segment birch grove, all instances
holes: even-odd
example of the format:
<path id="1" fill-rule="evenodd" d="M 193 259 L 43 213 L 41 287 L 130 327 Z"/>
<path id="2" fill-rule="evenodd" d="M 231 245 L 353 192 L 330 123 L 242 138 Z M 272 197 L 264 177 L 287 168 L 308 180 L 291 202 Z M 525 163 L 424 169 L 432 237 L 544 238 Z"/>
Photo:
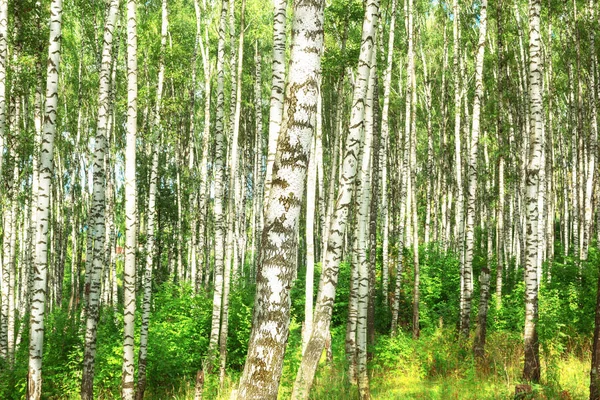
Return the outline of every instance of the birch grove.
<path id="1" fill-rule="evenodd" d="M 205 398 L 258 399 L 361 398 L 600 398 L 600 207 L 598 136 L 600 4 L 595 0 L 560 2 L 525 1 L 327 0 L 236 0 L 63 2 L 59 0 L 0 0 L 0 398 Z"/>

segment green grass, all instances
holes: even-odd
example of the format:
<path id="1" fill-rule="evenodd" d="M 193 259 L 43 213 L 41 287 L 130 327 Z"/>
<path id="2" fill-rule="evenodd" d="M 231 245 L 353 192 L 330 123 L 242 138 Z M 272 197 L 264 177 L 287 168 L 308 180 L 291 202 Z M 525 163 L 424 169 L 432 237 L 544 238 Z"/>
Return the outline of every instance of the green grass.
<path id="1" fill-rule="evenodd" d="M 416 341 L 402 333 L 394 338 L 381 336 L 375 347 L 375 356 L 369 366 L 371 395 L 373 399 L 390 400 L 416 399 L 433 400 L 461 400 L 514 399 L 515 385 L 523 383 L 521 379 L 523 360 L 522 340 L 518 334 L 495 332 L 489 335 L 486 350 L 486 359 L 478 363 L 472 358 L 470 348 L 471 341 L 458 341 L 454 331 L 443 329 L 424 336 Z M 589 397 L 589 381 L 590 353 L 588 340 L 573 341 L 567 350 L 558 351 L 552 346 L 541 347 L 542 377 L 540 384 L 533 386 L 533 392 L 527 399 L 562 399 L 583 400 Z M 323 355 L 311 394 L 311 400 L 358 400 L 358 389 L 350 385 L 345 364 L 343 328 L 339 328 L 333 331 L 333 362 L 328 364 Z M 279 399 L 289 399 L 300 358 L 300 326 L 296 323 L 292 323 L 279 394 Z M 208 378 L 205 399 L 228 399 L 239 380 L 239 372 L 229 377 L 223 390 L 218 390 L 217 376 Z M 193 385 L 187 384 L 182 388 L 150 398 L 193 399 Z"/>

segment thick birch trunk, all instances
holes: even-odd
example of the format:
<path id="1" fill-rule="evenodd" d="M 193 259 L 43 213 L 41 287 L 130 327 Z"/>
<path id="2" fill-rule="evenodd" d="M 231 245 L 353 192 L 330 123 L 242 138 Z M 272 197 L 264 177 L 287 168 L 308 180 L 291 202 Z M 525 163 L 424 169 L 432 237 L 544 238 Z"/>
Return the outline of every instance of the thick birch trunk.
<path id="1" fill-rule="evenodd" d="M 538 317 L 538 294 L 537 263 L 538 237 L 537 233 L 539 216 L 538 202 L 539 184 L 539 170 L 543 167 L 540 163 L 542 150 L 543 110 L 541 87 L 542 76 L 541 72 L 540 43 L 540 22 L 541 0 L 530 0 L 529 5 L 529 89 L 530 111 L 530 155 L 527 166 L 527 214 L 526 245 L 525 284 L 525 331 L 524 335 L 525 347 L 525 359 L 523 376 L 525 380 L 538 382 L 540 378 L 539 344 L 536 325 Z"/>
<path id="2" fill-rule="evenodd" d="M 323 43 L 323 20 L 324 0 L 312 0 L 295 3 L 293 29 L 295 33 L 292 45 L 285 105 L 283 118 L 286 122 L 279 135 L 277 156 L 273 168 L 273 177 L 265 215 L 265 227 L 263 231 L 263 243 L 257 277 L 257 292 L 248 355 L 240 383 L 238 399 L 276 399 L 283 365 L 283 357 L 289 332 L 290 314 L 290 290 L 297 266 L 297 236 L 312 135 L 315 129 L 316 112 L 319 93 L 320 62 Z"/>

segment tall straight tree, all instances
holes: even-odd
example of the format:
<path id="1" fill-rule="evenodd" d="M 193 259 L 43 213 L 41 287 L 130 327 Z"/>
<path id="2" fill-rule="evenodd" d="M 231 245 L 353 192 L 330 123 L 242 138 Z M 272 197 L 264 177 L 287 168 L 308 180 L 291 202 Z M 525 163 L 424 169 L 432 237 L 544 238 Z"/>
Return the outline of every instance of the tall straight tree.
<path id="1" fill-rule="evenodd" d="M 389 110 L 394 46 L 397 0 L 392 0 L 391 11 L 391 19 L 389 29 L 387 60 L 383 80 L 383 103 L 381 119 L 381 150 L 380 154 L 381 182 L 381 203 L 383 247 L 382 252 L 382 289 L 384 301 L 384 307 L 388 307 L 389 269 L 389 221 L 388 198 L 387 182 L 388 170 L 387 166 L 388 160 L 389 116 Z M 383 37 L 379 40 L 383 41 Z"/>
<path id="2" fill-rule="evenodd" d="M 215 236 L 214 265 L 214 285 L 212 319 L 206 367 L 207 372 L 211 372 L 216 354 L 217 347 L 219 339 L 224 277 L 224 245 L 225 229 L 223 204 L 224 188 L 224 166 L 225 150 L 224 119 L 224 72 L 225 50 L 225 30 L 228 4 L 228 0 L 223 0 L 220 16 L 219 29 L 219 36 L 216 67 L 217 75 L 217 96 L 215 130 L 214 189 L 214 203 L 213 207 Z"/>
<path id="3" fill-rule="evenodd" d="M 144 270 L 142 312 L 142 323 L 140 331 L 140 345 L 138 363 L 138 381 L 136 395 L 136 399 L 143 400 L 146 383 L 146 372 L 148 337 L 152 290 L 152 277 L 155 237 L 156 201 L 159 160 L 159 149 L 161 145 L 162 132 L 161 123 L 161 110 L 165 71 L 165 54 L 168 31 L 168 15 L 167 0 L 162 0 L 161 9 L 161 35 L 159 61 L 155 108 L 151 131 L 151 141 L 153 141 L 152 162 L 151 162 L 148 200 L 146 234 L 146 261 Z"/>
<path id="4" fill-rule="evenodd" d="M 197 277 L 195 284 L 195 290 L 199 289 L 204 271 L 208 277 L 207 259 L 205 246 L 206 238 L 205 233 L 208 220 L 207 205 L 208 169 L 208 161 L 210 138 L 210 118 L 211 114 L 210 110 L 211 90 L 211 66 L 208 53 L 209 49 L 204 43 L 208 44 L 208 24 L 205 24 L 204 31 L 204 42 L 202 38 L 201 27 L 200 8 L 198 0 L 194 0 L 196 18 L 197 40 L 199 42 L 203 65 L 204 77 L 204 127 L 202 141 L 202 149 L 200 163 L 200 182 L 198 194 L 199 223 L 198 238 L 198 243 L 203 249 L 199 255 L 199 263 Z M 206 1 L 204 1 L 204 9 L 208 13 Z"/>
<path id="5" fill-rule="evenodd" d="M 357 183 L 356 206 L 357 213 L 355 247 L 355 256 L 357 276 L 357 295 L 356 352 L 357 374 L 360 399 L 370 399 L 370 394 L 367 367 L 367 320 L 369 296 L 369 260 L 367 256 L 370 202 L 372 193 L 371 179 L 372 169 L 374 125 L 373 120 L 375 76 L 376 72 L 377 47 L 375 45 L 371 53 L 370 71 L 365 106 L 365 114 L 364 145 L 361 158 L 361 167 L 359 171 L 359 179 Z"/>
<path id="6" fill-rule="evenodd" d="M 461 322 L 461 329 L 464 336 L 468 338 L 470 330 L 471 308 L 472 299 L 471 282 L 473 278 L 473 260 L 474 242 L 475 206 L 477 194 L 477 162 L 480 131 L 480 123 L 481 105 L 483 97 L 483 70 L 487 24 L 487 0 L 483 0 L 481 4 L 479 19 L 479 38 L 475 64 L 475 95 L 473 103 L 471 135 L 468 164 L 468 183 L 465 242 L 464 285 L 464 304 L 462 309 Z"/>
<path id="7" fill-rule="evenodd" d="M 538 221 L 540 213 L 538 207 L 539 175 L 540 169 L 544 167 L 541 163 L 542 155 L 543 116 L 542 91 L 541 50 L 540 26 L 541 0 L 529 0 L 529 110 L 530 116 L 529 147 L 527 163 L 526 186 L 526 200 L 527 214 L 525 236 L 526 259 L 525 268 L 525 326 L 524 331 L 525 357 L 523 377 L 528 381 L 538 382 L 540 378 L 539 344 L 537 331 L 538 309 L 538 276 L 537 272 L 538 238 Z"/>
<path id="8" fill-rule="evenodd" d="M 293 36 L 283 118 L 283 125 L 279 136 L 269 195 L 266 206 L 262 245 L 257 274 L 256 298 L 248 354 L 240 384 L 238 399 L 277 399 L 279 382 L 282 372 L 283 358 L 289 332 L 290 314 L 290 291 L 297 269 L 297 239 L 300 215 L 310 154 L 311 140 L 315 130 L 323 40 L 324 0 L 296 1 L 294 5 Z"/>
<path id="9" fill-rule="evenodd" d="M 4 145 L 6 133 L 6 86 L 7 82 L 6 71 L 8 51 L 8 0 L 0 0 L 0 177 L 4 176 L 2 173 L 4 154 Z M 8 354 L 8 329 L 7 325 L 8 315 L 8 292 L 7 288 L 8 280 L 8 272 L 7 268 L 8 260 L 5 260 L 0 270 L 2 288 L 2 298 L 0 301 L 2 305 L 0 313 L 0 357 L 6 358 Z M 0 188 L 0 203 L 2 203 L 3 190 Z M 3 227 L 3 237 L 7 236 Z M 3 238 L 4 242 L 7 239 Z M 0 221 L 2 216 L 0 214 Z"/>
<path id="10" fill-rule="evenodd" d="M 228 198 L 229 208 L 229 221 L 227 241 L 228 253 L 233 256 L 233 267 L 228 260 L 224 268 L 224 278 L 220 333 L 219 337 L 220 363 L 220 384 L 223 385 L 226 369 L 228 327 L 229 317 L 229 303 L 230 287 L 232 279 L 237 277 L 239 265 L 239 254 L 235 250 L 238 238 L 243 235 L 236 232 L 239 221 L 239 216 L 243 210 L 241 206 L 241 195 L 240 181 L 238 175 L 238 155 L 240 123 L 243 63 L 244 27 L 245 0 L 242 0 L 241 8 L 240 31 L 238 42 L 236 84 L 232 87 L 233 113 L 232 117 L 233 123 L 231 127 L 231 150 L 229 156 L 229 172 L 230 182 Z M 235 11 L 232 6 L 231 13 Z"/>
<path id="11" fill-rule="evenodd" d="M 321 276 L 313 320 L 313 329 L 296 376 L 292 397 L 294 399 L 307 399 L 310 392 L 319 360 L 329 336 L 329 328 L 337 284 L 340 264 L 342 257 L 344 239 L 349 212 L 352 205 L 353 194 L 363 141 L 365 102 L 370 71 L 371 57 L 375 43 L 376 24 L 379 13 L 379 0 L 369 0 L 365 5 L 365 14 L 363 22 L 360 54 L 358 62 L 358 73 L 354 88 L 348 136 L 346 140 L 346 148 L 340 170 L 339 189 L 330 225 L 326 250 L 325 262 Z"/>
<path id="12" fill-rule="evenodd" d="M 105 190 L 106 180 L 105 161 L 107 146 L 107 131 L 110 115 L 110 80 L 112 64 L 113 36 L 119 5 L 119 0 L 111 0 L 109 4 L 105 23 L 102 56 L 99 78 L 98 111 L 95 142 L 93 195 L 91 214 L 93 219 L 93 229 L 92 234 L 94 250 L 94 256 L 90 280 L 85 339 L 85 344 L 81 390 L 81 398 L 85 400 L 93 399 L 93 387 L 96 347 L 97 328 L 99 313 L 99 302 L 102 268 L 105 261 L 104 253 L 105 219 Z"/>
<path id="13" fill-rule="evenodd" d="M 267 146 L 267 160 L 265 182 L 265 199 L 269 199 L 269 193 L 271 185 L 273 165 L 277 148 L 277 142 L 279 135 L 284 107 L 285 65 L 286 43 L 286 17 L 288 0 L 273 0 L 274 9 L 273 36 L 272 82 L 271 87 L 269 122 L 269 132 Z"/>
<path id="14" fill-rule="evenodd" d="M 122 389 L 122 400 L 134 400 L 134 353 L 135 311 L 136 306 L 135 297 L 136 259 L 137 241 L 137 217 L 136 164 L 137 109 L 137 17 L 136 12 L 137 0 L 128 0 L 127 5 L 127 110 L 126 133 L 125 166 L 125 254 L 123 288 L 124 292 L 124 327 Z"/>
<path id="15" fill-rule="evenodd" d="M 453 58 L 454 100 L 454 112 L 455 116 L 454 133 L 454 137 L 455 155 L 454 159 L 456 190 L 455 231 L 456 248 L 460 256 L 461 264 L 460 269 L 461 273 L 460 288 L 460 322 L 462 325 L 462 319 L 464 304 L 463 300 L 464 298 L 464 266 L 462 261 L 463 247 L 463 229 L 464 217 L 463 202 L 464 200 L 462 178 L 461 143 L 460 137 L 461 125 L 461 107 L 462 91 L 460 69 L 460 8 L 458 0 L 453 0 L 453 37 L 454 41 Z"/>
<path id="16" fill-rule="evenodd" d="M 52 189 L 54 142 L 58 105 L 58 89 L 60 58 L 61 54 L 62 0 L 52 0 L 50 6 L 50 25 L 46 85 L 46 99 L 38 173 L 39 185 L 36 208 L 37 212 L 36 220 L 37 222 L 34 269 L 30 316 L 29 362 L 28 369 L 27 400 L 39 400 L 42 395 L 42 366 L 44 331 L 44 321 L 46 302 L 48 271 L 48 234 L 50 222 L 50 198 Z"/>

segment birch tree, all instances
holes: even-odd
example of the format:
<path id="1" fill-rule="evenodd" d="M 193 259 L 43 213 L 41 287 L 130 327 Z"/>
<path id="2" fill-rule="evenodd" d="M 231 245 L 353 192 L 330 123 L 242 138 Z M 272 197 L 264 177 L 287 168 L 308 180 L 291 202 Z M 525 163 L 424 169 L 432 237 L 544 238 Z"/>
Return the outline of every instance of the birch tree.
<path id="1" fill-rule="evenodd" d="M 477 195 L 477 167 L 478 149 L 480 130 L 480 120 L 481 106 L 483 98 L 483 65 L 484 61 L 487 24 L 487 0 L 483 0 L 481 4 L 479 20 L 479 38 L 475 64 L 475 82 L 476 88 L 473 103 L 471 134 L 469 157 L 468 162 L 468 191 L 466 221 L 465 243 L 464 286 L 464 302 L 462 310 L 461 323 L 462 332 L 465 337 L 469 337 L 472 296 L 472 290 L 474 235 L 475 204 Z"/>
<path id="2" fill-rule="evenodd" d="M 36 218 L 37 222 L 34 269 L 30 317 L 29 358 L 27 388 L 27 400 L 40 400 L 42 395 L 42 366 L 44 331 L 44 321 L 46 302 L 48 271 L 48 239 L 50 204 L 50 195 L 52 188 L 54 142 L 58 104 L 58 90 L 61 49 L 62 8 L 62 0 L 52 0 L 50 6 L 50 26 L 46 84 L 46 97 L 39 165 L 39 189 L 36 206 L 37 212 Z"/>
<path id="3" fill-rule="evenodd" d="M 529 0 L 529 86 L 530 116 L 529 149 L 527 163 L 526 198 L 527 214 L 526 243 L 525 286 L 525 329 L 524 333 L 525 349 L 525 359 L 523 377 L 529 381 L 538 382 L 540 378 L 539 344 L 537 331 L 538 309 L 538 277 L 537 272 L 538 238 L 537 234 L 539 214 L 538 204 L 539 176 L 541 165 L 543 119 L 542 88 L 540 23 L 541 5 L 541 0 Z"/>
<path id="4" fill-rule="evenodd" d="M 325 262 L 321 276 L 313 320 L 313 330 L 305 351 L 297 374 L 292 396 L 293 399 L 307 399 L 313 382 L 316 369 L 328 336 L 342 253 L 343 242 L 349 210 L 352 203 L 353 189 L 356 178 L 363 138 L 365 99 L 369 77 L 372 51 L 375 44 L 376 21 L 379 14 L 379 1 L 371 0 L 365 4 L 365 15 L 363 23 L 360 54 L 358 64 L 358 74 L 354 89 L 349 129 L 341 170 L 338 193 L 329 230 Z"/>
<path id="5" fill-rule="evenodd" d="M 118 0 L 112 0 L 109 4 L 105 24 L 101 66 L 99 80 L 98 109 L 97 126 L 95 140 L 93 198 L 91 214 L 93 218 L 93 236 L 94 256 L 90 280 L 85 339 L 85 344 L 81 390 L 82 399 L 93 399 L 93 388 L 98 318 L 99 318 L 99 302 L 102 266 L 105 262 L 104 252 L 105 222 L 105 193 L 106 177 L 105 162 L 107 147 L 107 138 L 110 109 L 110 81 L 112 65 L 112 45 L 119 4 Z"/>
<path id="6" fill-rule="evenodd" d="M 289 332 L 290 314 L 290 291 L 296 268 L 297 233 L 310 153 L 310 144 L 315 129 L 317 104 L 319 93 L 319 79 L 323 41 L 323 20 L 324 2 L 319 0 L 294 3 L 293 36 L 283 118 L 284 124 L 279 135 L 269 195 L 266 206 L 263 240 L 257 275 L 256 298 L 248 354 L 238 393 L 238 399 L 276 399 L 282 370 L 283 357 Z"/>
<path id="7" fill-rule="evenodd" d="M 153 142 L 152 149 L 152 157 L 150 173 L 147 214 L 146 256 L 143 281 L 142 323 L 140 333 L 140 345 L 138 361 L 138 381 L 136 395 L 136 399 L 143 400 L 146 383 L 147 351 L 152 289 L 152 275 L 154 255 L 155 235 L 156 202 L 159 160 L 159 149 L 161 145 L 162 134 L 161 121 L 161 111 L 165 70 L 165 55 L 168 31 L 168 15 L 167 0 L 162 0 L 161 7 L 161 36 L 158 74 L 154 115 L 151 132 Z M 179 269 L 182 264 L 178 264 Z"/>
<path id="8" fill-rule="evenodd" d="M 269 198 L 273 169 L 277 147 L 277 141 L 279 136 L 284 108 L 285 68 L 286 40 L 286 22 L 287 6 L 288 0 L 273 0 L 273 12 L 274 16 L 273 29 L 273 45 L 272 76 L 269 119 L 269 130 L 267 146 L 267 161 L 265 181 L 265 199 Z"/>
<path id="9" fill-rule="evenodd" d="M 123 288 L 124 292 L 124 328 L 122 386 L 122 399 L 127 400 L 134 400 L 134 352 L 135 310 L 136 306 L 135 297 L 137 233 L 137 216 L 136 162 L 137 108 L 137 20 L 136 10 L 137 6 L 137 0 L 128 0 L 127 5 L 127 111 L 125 161 L 125 255 Z"/>

